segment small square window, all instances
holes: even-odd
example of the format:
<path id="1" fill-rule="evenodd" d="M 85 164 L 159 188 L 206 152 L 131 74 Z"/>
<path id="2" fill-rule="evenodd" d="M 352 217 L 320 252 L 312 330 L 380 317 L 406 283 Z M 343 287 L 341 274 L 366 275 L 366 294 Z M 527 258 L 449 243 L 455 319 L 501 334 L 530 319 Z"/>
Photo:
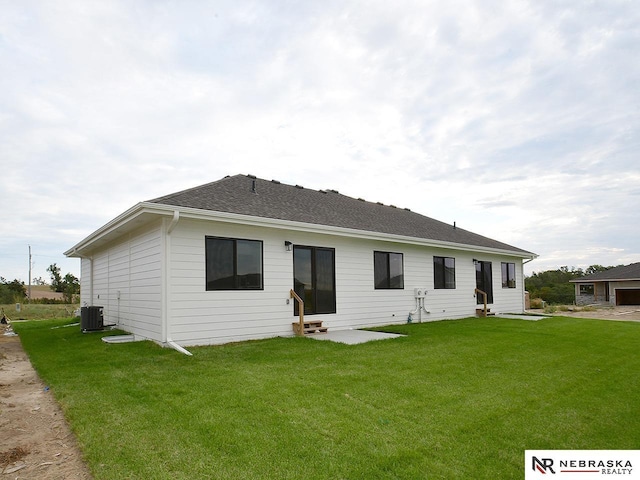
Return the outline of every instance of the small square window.
<path id="1" fill-rule="evenodd" d="M 374 251 L 374 279 L 375 289 L 404 289 L 403 261 L 403 253 L 380 252 Z"/>

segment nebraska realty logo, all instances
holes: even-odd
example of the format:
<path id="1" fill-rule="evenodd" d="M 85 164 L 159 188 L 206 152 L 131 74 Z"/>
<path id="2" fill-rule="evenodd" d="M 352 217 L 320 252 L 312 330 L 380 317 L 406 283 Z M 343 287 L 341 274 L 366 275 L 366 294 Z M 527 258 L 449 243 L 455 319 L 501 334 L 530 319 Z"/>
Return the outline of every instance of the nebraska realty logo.
<path id="1" fill-rule="evenodd" d="M 605 477 L 610 478 L 640 479 L 640 450 L 526 450 L 525 455 L 525 480 L 549 478 L 593 479 Z"/>

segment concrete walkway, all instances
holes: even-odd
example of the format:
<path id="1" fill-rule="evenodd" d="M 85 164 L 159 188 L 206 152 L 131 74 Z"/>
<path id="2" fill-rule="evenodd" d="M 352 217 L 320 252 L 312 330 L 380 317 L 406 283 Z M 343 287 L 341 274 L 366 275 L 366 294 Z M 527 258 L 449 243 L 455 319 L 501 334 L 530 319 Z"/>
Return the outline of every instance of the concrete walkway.
<path id="1" fill-rule="evenodd" d="M 336 331 L 330 331 L 326 333 L 316 333 L 307 336 L 317 340 L 325 340 L 352 345 L 363 343 L 376 340 L 390 339 L 404 336 L 404 335 L 381 332 L 368 331 L 362 330 L 340 330 Z"/>

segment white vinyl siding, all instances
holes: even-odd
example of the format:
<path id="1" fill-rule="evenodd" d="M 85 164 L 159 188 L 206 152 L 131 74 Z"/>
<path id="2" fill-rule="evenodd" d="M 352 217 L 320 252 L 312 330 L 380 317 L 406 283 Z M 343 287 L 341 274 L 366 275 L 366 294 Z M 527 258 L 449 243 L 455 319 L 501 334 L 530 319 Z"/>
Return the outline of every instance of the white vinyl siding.
<path id="1" fill-rule="evenodd" d="M 293 304 L 285 305 L 292 283 L 293 268 L 292 264 L 293 254 L 285 250 L 283 232 L 270 229 L 260 229 L 216 222 L 201 222 L 189 220 L 181 220 L 171 235 L 169 302 L 169 334 L 174 341 L 184 345 L 219 343 L 238 340 L 292 334 Z M 207 291 L 205 277 L 205 236 L 213 236 L 263 241 L 263 290 L 241 290 Z"/>
<path id="2" fill-rule="evenodd" d="M 81 272 L 80 281 L 81 285 L 80 296 L 80 302 L 81 306 L 88 306 L 92 304 L 92 287 L 91 283 L 92 279 L 92 261 L 88 258 L 81 258 Z"/>
<path id="3" fill-rule="evenodd" d="M 312 320 L 321 320 L 332 330 L 406 323 L 409 312 L 415 309 L 414 287 L 427 288 L 425 305 L 430 314 L 422 313 L 422 322 L 473 316 L 476 310 L 474 257 L 493 263 L 494 302 L 491 306 L 492 312 L 523 312 L 522 282 L 518 281 L 515 289 L 501 289 L 500 262 L 514 262 L 513 257 L 487 255 L 448 249 L 307 233 L 275 228 L 263 228 L 227 223 L 181 219 L 171 234 L 168 296 L 169 337 L 183 345 L 212 344 L 266 337 L 293 335 L 291 323 L 298 320 L 293 313 L 293 300 L 287 302 L 293 283 L 293 252 L 285 250 L 284 242 L 289 241 L 296 245 L 335 248 L 336 292 L 336 314 L 315 314 Z M 264 289 L 259 291 L 205 291 L 205 236 L 251 239 L 263 241 L 263 259 Z M 402 253 L 404 266 L 404 289 L 383 290 L 374 288 L 373 251 L 388 251 Z M 456 264 L 456 289 L 434 289 L 433 256 L 454 257 Z M 522 278 L 522 264 L 516 259 L 516 278 Z"/>
<path id="4" fill-rule="evenodd" d="M 494 313 L 523 312 L 522 262 L 514 257 L 400 243 L 345 237 L 337 235 L 303 232 L 285 229 L 250 226 L 237 223 L 180 218 L 167 235 L 168 221 L 155 221 L 104 246 L 82 261 L 82 303 L 104 307 L 105 323 L 116 324 L 124 330 L 160 342 L 170 339 L 184 346 L 214 344 L 269 337 L 293 335 L 292 323 L 298 320 L 294 313 L 294 303 L 289 293 L 293 286 L 293 251 L 286 251 L 285 240 L 297 245 L 331 248 L 335 253 L 336 314 L 315 314 L 312 320 L 320 320 L 331 330 L 345 329 L 406 323 L 409 313 L 416 308 L 414 288 L 426 288 L 425 308 L 431 313 L 421 313 L 422 322 L 474 316 L 477 306 L 474 291 L 476 285 L 474 259 L 492 263 L 494 300 L 490 308 Z M 263 253 L 263 290 L 206 291 L 205 238 L 208 236 L 262 241 Z M 376 289 L 374 283 L 374 251 L 402 253 L 404 272 L 404 289 Z M 456 289 L 434 289 L 434 256 L 455 258 Z M 500 262 L 516 263 L 516 288 L 502 289 Z M 415 314 L 412 321 L 417 322 L 421 317 Z M 162 328 L 166 319 L 166 333 Z"/>
<path id="5" fill-rule="evenodd" d="M 160 222 L 156 222 L 147 229 L 133 233 L 116 243 L 110 244 L 93 255 L 92 259 L 82 258 L 82 303 L 88 305 L 103 306 L 104 324 L 114 324 L 129 332 L 161 342 L 161 308 L 162 304 L 161 285 L 161 260 L 162 252 Z"/>

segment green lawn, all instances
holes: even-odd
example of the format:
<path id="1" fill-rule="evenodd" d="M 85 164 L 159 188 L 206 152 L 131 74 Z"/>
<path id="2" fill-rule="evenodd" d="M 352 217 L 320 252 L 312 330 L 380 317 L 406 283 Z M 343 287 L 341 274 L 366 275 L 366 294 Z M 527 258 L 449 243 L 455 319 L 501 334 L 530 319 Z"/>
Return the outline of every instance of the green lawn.
<path id="1" fill-rule="evenodd" d="M 386 327 L 407 337 L 352 346 L 301 338 L 282 338 L 212 347 L 191 348 L 193 358 L 148 342 L 108 345 L 98 339 L 102 334 L 81 334 L 78 327 L 51 329 L 65 321 L 14 324 L 35 367 L 61 403 L 96 479 L 201 479 L 386 479 L 523 478 L 525 449 L 640 449 L 640 323 L 603 321 L 555 317 L 544 321 L 472 319 Z"/>

